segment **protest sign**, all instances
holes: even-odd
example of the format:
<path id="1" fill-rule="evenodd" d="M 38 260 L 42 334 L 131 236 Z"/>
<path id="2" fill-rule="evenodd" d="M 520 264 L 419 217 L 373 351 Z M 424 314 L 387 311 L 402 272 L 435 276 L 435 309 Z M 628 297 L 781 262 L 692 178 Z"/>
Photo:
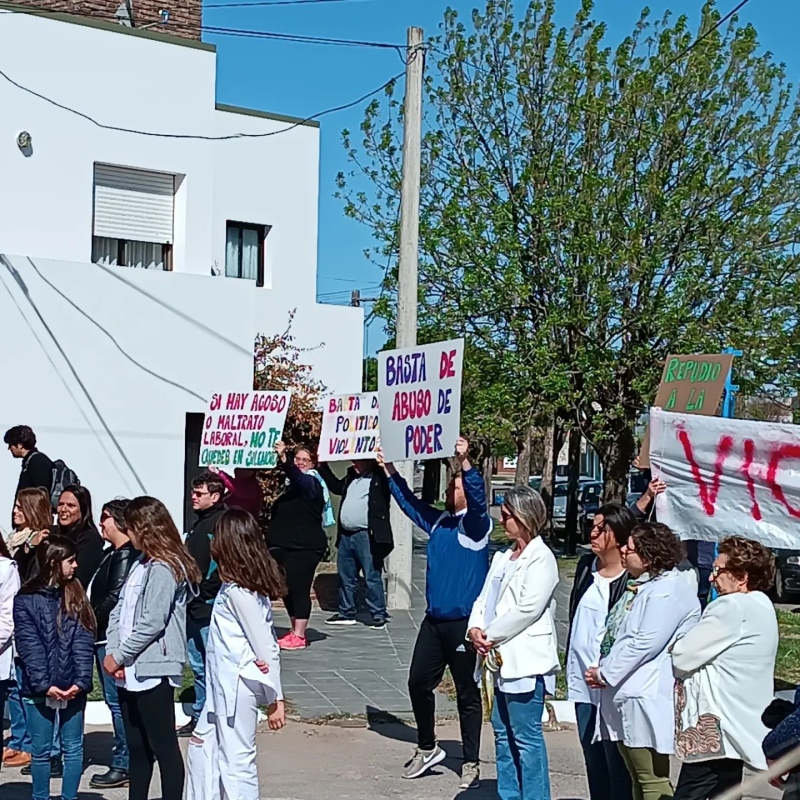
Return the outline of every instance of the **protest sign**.
<path id="1" fill-rule="evenodd" d="M 713 355 L 669 355 L 666 360 L 653 406 L 669 411 L 713 416 L 717 414 L 727 378 L 733 364 L 733 356 L 725 354 Z M 639 466 L 644 469 L 649 467 L 649 426 L 646 431 L 639 457 Z"/>
<path id="2" fill-rule="evenodd" d="M 651 412 L 650 425 L 651 434 L 650 455 L 654 476 L 666 482 L 667 490 L 656 499 L 658 520 L 668 525 L 683 538 L 716 541 L 731 535 L 742 536 L 774 548 L 800 549 L 800 425 L 675 414 L 654 408 Z"/>
<path id="3" fill-rule="evenodd" d="M 378 393 L 364 393 L 362 394 L 333 396 L 325 400 L 318 455 L 319 461 L 338 461 L 358 459 L 370 459 L 375 457 L 379 441 Z"/>
<path id="4" fill-rule="evenodd" d="M 292 392 L 251 391 L 247 392 L 222 392 L 213 394 L 206 413 L 200 448 L 200 466 L 266 469 L 275 467 L 277 459 L 274 449 L 276 443 L 281 439 Z"/>
<path id="5" fill-rule="evenodd" d="M 381 445 L 387 461 L 422 460 L 452 456 L 460 433 L 461 390 L 464 340 L 453 340 L 392 351 L 378 353 L 378 387 L 380 415 Z"/>

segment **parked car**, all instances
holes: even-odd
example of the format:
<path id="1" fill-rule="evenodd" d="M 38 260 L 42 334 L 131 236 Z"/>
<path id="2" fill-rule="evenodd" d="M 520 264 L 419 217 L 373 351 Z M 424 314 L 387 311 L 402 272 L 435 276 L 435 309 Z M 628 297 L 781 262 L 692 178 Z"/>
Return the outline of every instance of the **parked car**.
<path id="1" fill-rule="evenodd" d="M 582 477 L 579 484 L 578 497 L 578 513 L 579 529 L 582 533 L 584 541 L 588 536 L 594 516 L 601 503 L 603 484 L 586 477 Z M 555 530 L 564 530 L 566 520 L 569 488 L 567 481 L 560 481 L 555 484 L 554 490 L 552 523 Z"/>
<path id="2" fill-rule="evenodd" d="M 800 593 L 800 550 L 775 549 L 774 552 L 776 560 L 776 571 L 773 594 L 775 602 L 787 602 L 790 594 Z"/>

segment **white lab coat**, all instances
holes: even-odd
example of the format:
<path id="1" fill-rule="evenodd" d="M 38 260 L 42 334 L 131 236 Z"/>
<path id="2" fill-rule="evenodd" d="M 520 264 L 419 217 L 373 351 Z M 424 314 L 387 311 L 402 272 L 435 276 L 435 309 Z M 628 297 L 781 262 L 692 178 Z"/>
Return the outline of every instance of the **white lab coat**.
<path id="1" fill-rule="evenodd" d="M 206 666 L 207 699 L 194 735 L 204 743 L 189 745 L 189 778 L 187 782 L 187 800 L 259 800 L 255 739 L 259 704 L 269 705 L 283 697 L 280 679 L 280 656 L 272 620 L 272 610 L 270 600 L 229 583 L 224 583 L 215 601 L 208 635 Z M 255 664 L 256 658 L 269 664 L 269 673 L 263 674 Z"/>
<path id="2" fill-rule="evenodd" d="M 708 605 L 699 623 L 675 643 L 672 650 L 672 661 L 675 677 L 681 680 L 676 686 L 676 711 L 680 719 L 680 727 L 676 736 L 676 752 L 679 757 L 692 762 L 723 758 L 741 760 L 753 769 L 767 769 L 761 744 L 768 731 L 761 721 L 761 713 L 773 701 L 773 677 L 779 634 L 775 610 L 769 598 L 761 592 L 723 594 Z"/>
<path id="3" fill-rule="evenodd" d="M 473 606 L 467 629 L 475 627 L 485 630 L 486 638 L 498 647 L 502 660 L 500 671 L 501 678 L 509 681 L 532 676 L 545 676 L 560 670 L 555 622 L 555 591 L 559 580 L 557 562 L 551 550 L 540 537 L 535 537 L 526 547 L 517 560 L 515 570 L 506 570 L 497 601 L 495 618 L 485 627 L 486 610 L 493 574 L 506 569 L 513 550 L 498 552 L 494 557 L 482 591 Z"/>
<path id="4" fill-rule="evenodd" d="M 668 650 L 674 641 L 696 624 L 700 617 L 700 605 L 696 595 L 690 592 L 686 581 L 676 568 L 641 585 L 629 611 L 622 622 L 611 650 L 599 665 L 600 676 L 608 686 L 601 691 L 595 739 L 621 741 L 629 748 L 650 748 L 661 754 L 672 754 L 674 749 L 675 720 L 673 698 L 674 679 Z"/>
<path id="5" fill-rule="evenodd" d="M 20 587 L 20 581 L 16 562 L 11 559 L 0 557 L 0 681 L 14 680 L 15 672 L 13 657 L 13 633 L 14 629 L 13 612 L 14 598 Z"/>

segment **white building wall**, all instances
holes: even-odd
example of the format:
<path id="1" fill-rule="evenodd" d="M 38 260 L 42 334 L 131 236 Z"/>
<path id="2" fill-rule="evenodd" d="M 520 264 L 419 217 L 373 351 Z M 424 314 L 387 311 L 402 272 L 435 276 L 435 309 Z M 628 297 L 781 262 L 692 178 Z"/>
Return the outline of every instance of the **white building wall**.
<path id="1" fill-rule="evenodd" d="M 0 339 L 3 343 L 3 389 L 0 393 L 0 430 L 19 423 L 33 426 L 45 453 L 65 460 L 92 491 L 98 505 L 111 497 L 146 492 L 162 498 L 180 523 L 184 496 L 184 430 L 186 413 L 202 411 L 212 391 L 251 386 L 254 336 L 284 331 L 290 311 L 297 309 L 293 330 L 317 376 L 333 392 L 357 391 L 361 384 L 363 317 L 361 310 L 315 304 L 319 157 L 319 130 L 309 125 L 264 138 L 217 141 L 157 138 L 105 130 L 0 81 L 0 269 Z M 159 132 L 223 135 L 238 132 L 271 132 L 287 127 L 287 122 L 215 108 L 216 54 L 209 46 L 194 47 L 125 32 L 114 26 L 75 24 L 44 16 L 0 12 L 0 48 L 5 72 L 24 85 L 105 124 Z M 175 239 L 171 274 L 91 265 L 94 162 L 157 170 L 182 175 L 175 203 Z M 266 286 L 224 277 L 226 220 L 271 226 L 265 247 Z M 0 454 L 0 526 L 6 526 L 20 463 Z M 21 153 L 15 142 L 20 131 L 32 134 L 32 153 Z"/>

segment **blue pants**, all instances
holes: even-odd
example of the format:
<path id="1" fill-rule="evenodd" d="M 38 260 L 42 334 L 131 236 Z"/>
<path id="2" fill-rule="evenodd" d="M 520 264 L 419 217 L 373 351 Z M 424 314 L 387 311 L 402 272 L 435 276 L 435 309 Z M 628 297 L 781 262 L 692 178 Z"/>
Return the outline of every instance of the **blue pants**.
<path id="1" fill-rule="evenodd" d="M 544 705 L 544 680 L 539 676 L 534 691 L 520 694 L 513 694 L 496 691 L 491 720 L 495 736 L 497 772 L 497 789 L 500 800 L 550 800 L 549 768 L 541 721 Z"/>
<path id="2" fill-rule="evenodd" d="M 21 668 L 17 665 L 16 670 L 17 681 L 8 693 L 7 702 L 9 708 L 10 728 L 10 737 L 6 745 L 10 749 L 31 754 L 32 750 L 31 739 L 27 719 L 30 712 L 30 705 L 22 699 L 19 690 L 22 680 Z M 58 726 L 54 726 L 52 745 L 50 754 L 52 758 L 60 758 L 61 752 L 61 746 Z"/>
<path id="3" fill-rule="evenodd" d="M 380 571 L 375 567 L 370 545 L 369 531 L 364 530 L 341 536 L 338 545 L 337 565 L 339 580 L 339 614 L 343 617 L 351 619 L 356 616 L 356 598 L 359 570 L 363 571 L 366 584 L 366 605 L 374 621 L 386 621 L 387 615 L 383 578 Z"/>
<path id="4" fill-rule="evenodd" d="M 79 785 L 83 768 L 83 734 L 84 714 L 87 695 L 83 692 L 71 701 L 65 708 L 58 711 L 48 707 L 44 701 L 33 703 L 26 702 L 28 729 L 31 737 L 32 751 L 31 769 L 33 789 L 32 800 L 50 800 L 50 763 L 51 751 L 55 730 L 59 729 L 64 766 L 61 795 L 63 800 L 77 800 Z"/>
<path id="5" fill-rule="evenodd" d="M 205 671 L 206 653 L 206 647 L 208 638 L 209 624 L 202 625 L 188 618 L 187 623 L 187 651 L 189 665 L 193 673 L 196 699 L 192 707 L 192 719 L 198 720 L 205 703 L 206 691 Z"/>
<path id="6" fill-rule="evenodd" d="M 592 703 L 576 703 L 575 707 L 579 738 L 583 753 L 589 787 L 590 800 L 632 800 L 632 791 L 630 774 L 621 756 L 616 742 L 606 741 L 592 742 L 595 730 L 597 709 Z"/>
<path id="7" fill-rule="evenodd" d="M 96 647 L 96 662 L 98 674 L 101 684 L 104 700 L 111 713 L 114 738 L 112 752 L 111 769 L 127 772 L 129 768 L 129 755 L 122 716 L 120 708 L 116 680 L 105 671 L 102 665 L 106 655 L 106 647 L 104 643 Z"/>

